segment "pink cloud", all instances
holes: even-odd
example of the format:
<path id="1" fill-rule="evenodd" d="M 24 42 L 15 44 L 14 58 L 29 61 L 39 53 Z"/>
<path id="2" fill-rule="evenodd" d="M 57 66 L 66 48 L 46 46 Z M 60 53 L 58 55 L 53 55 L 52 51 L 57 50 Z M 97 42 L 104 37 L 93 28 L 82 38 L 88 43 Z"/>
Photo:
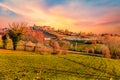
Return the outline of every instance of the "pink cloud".
<path id="1" fill-rule="evenodd" d="M 61 29 L 66 28 L 66 27 L 73 31 L 77 31 L 78 32 L 83 31 L 92 32 L 90 31 L 96 32 L 95 30 L 99 29 L 99 31 L 103 32 L 107 31 L 107 32 L 112 32 L 117 31 L 118 33 L 117 29 L 120 27 L 114 27 L 120 25 L 120 18 L 117 16 L 120 16 L 120 8 L 118 7 L 114 7 L 107 8 L 109 7 L 101 8 L 90 8 L 92 7 L 88 5 L 84 5 L 81 3 L 79 3 L 75 1 L 71 1 L 67 4 L 63 5 L 57 5 L 49 8 L 45 8 L 44 5 L 44 0 L 7 0 L 7 2 L 5 3 L 0 3 L 0 6 L 9 10 L 19 15 L 20 15 L 20 17 L 16 17 L 10 18 L 4 17 L 0 18 L 1 22 L 2 21 L 4 22 L 0 23 L 1 24 L 5 24 L 11 22 L 24 20 L 30 23 L 31 24 L 35 24 L 33 23 L 40 25 L 48 25 Z M 109 30 L 109 31 L 107 29 L 108 27 L 106 27 L 106 29 L 104 26 L 109 26 Z M 103 27 L 105 28 L 105 29 L 100 28 Z M 40 1 L 39 3 L 37 2 Z M 21 4 L 23 5 L 18 5 Z M 86 6 L 88 7 L 85 7 Z"/>

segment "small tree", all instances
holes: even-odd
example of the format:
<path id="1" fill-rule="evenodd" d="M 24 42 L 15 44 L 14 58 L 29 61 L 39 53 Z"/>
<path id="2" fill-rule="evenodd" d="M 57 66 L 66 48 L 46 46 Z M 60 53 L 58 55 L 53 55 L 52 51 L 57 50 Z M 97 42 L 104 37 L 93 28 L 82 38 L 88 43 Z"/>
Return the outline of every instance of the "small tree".
<path id="1" fill-rule="evenodd" d="M 15 50 L 16 50 L 18 42 L 20 41 L 24 33 L 24 26 L 25 28 L 27 24 L 25 23 L 20 23 L 22 24 L 17 23 L 13 23 L 9 25 L 10 29 L 8 33 L 9 36 L 12 41 L 14 51 Z"/>
<path id="2" fill-rule="evenodd" d="M 5 33 L 2 37 L 3 45 L 3 49 L 6 49 L 7 47 L 8 39 L 8 35 L 6 34 Z"/>
<path id="3" fill-rule="evenodd" d="M 35 45 L 33 51 L 34 52 L 35 52 L 39 42 L 43 43 L 42 42 L 44 41 L 44 34 L 42 32 L 38 31 L 33 31 L 32 33 L 32 37 L 33 37 L 31 41 L 36 44 Z"/>
<path id="4" fill-rule="evenodd" d="M 51 45 L 53 49 L 53 54 L 60 54 L 61 53 L 60 50 L 60 46 L 58 42 L 56 41 L 54 41 L 54 43 L 53 41 Z"/>

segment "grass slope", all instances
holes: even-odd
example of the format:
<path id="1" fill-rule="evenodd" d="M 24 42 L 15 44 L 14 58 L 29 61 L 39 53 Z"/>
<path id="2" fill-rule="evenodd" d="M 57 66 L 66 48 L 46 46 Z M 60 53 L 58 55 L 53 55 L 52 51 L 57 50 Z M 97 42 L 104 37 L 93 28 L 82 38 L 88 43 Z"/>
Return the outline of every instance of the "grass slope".
<path id="1" fill-rule="evenodd" d="M 111 78 L 118 80 L 120 79 L 120 60 L 107 59 L 93 56 L 85 55 L 74 54 L 62 55 L 43 55 L 35 54 L 30 52 L 16 51 L 4 50 L 0 50 L 0 80 L 97 80 L 95 79 L 102 80 L 108 80 Z"/>

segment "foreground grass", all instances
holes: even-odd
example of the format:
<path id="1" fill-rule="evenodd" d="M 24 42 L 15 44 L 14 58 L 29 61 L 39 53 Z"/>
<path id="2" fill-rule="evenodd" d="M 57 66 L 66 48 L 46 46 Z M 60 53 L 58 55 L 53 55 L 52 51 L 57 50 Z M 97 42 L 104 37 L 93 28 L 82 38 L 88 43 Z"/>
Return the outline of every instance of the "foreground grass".
<path id="1" fill-rule="evenodd" d="M 95 79 L 102 80 L 108 80 L 111 78 L 117 80 L 119 80 L 120 78 L 120 61 L 118 60 L 107 59 L 99 57 L 92 56 L 86 55 L 73 54 L 63 55 L 41 55 L 29 52 L 17 51 L 4 50 L 0 50 L 0 80 L 38 80 L 97 80 Z"/>

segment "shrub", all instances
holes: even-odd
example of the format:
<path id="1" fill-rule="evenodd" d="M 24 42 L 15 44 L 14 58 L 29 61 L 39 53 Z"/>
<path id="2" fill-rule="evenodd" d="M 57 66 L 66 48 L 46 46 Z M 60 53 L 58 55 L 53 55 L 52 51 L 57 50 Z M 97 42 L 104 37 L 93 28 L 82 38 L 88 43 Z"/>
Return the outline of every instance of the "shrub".
<path id="1" fill-rule="evenodd" d="M 94 53 L 94 48 L 89 48 L 89 52 L 88 50 L 89 53 Z"/>
<path id="2" fill-rule="evenodd" d="M 102 54 L 102 52 L 100 48 L 99 46 L 99 48 L 95 48 L 94 52 L 97 54 Z"/>
<path id="3" fill-rule="evenodd" d="M 87 48 L 86 46 L 85 50 L 81 51 L 84 52 L 85 51 L 87 53 L 94 53 L 95 52 L 94 48 Z"/>
<path id="4" fill-rule="evenodd" d="M 86 53 L 94 53 L 94 48 L 85 48 Z"/>
<path id="5" fill-rule="evenodd" d="M 100 49 L 101 49 L 103 57 L 107 58 L 111 58 L 110 51 L 108 47 L 109 46 L 103 45 L 102 45 Z"/>
<path id="6" fill-rule="evenodd" d="M 104 44 L 107 45 L 111 53 L 112 58 L 120 58 L 120 38 L 118 37 L 112 37 L 112 38 L 108 40 L 104 40 Z"/>

